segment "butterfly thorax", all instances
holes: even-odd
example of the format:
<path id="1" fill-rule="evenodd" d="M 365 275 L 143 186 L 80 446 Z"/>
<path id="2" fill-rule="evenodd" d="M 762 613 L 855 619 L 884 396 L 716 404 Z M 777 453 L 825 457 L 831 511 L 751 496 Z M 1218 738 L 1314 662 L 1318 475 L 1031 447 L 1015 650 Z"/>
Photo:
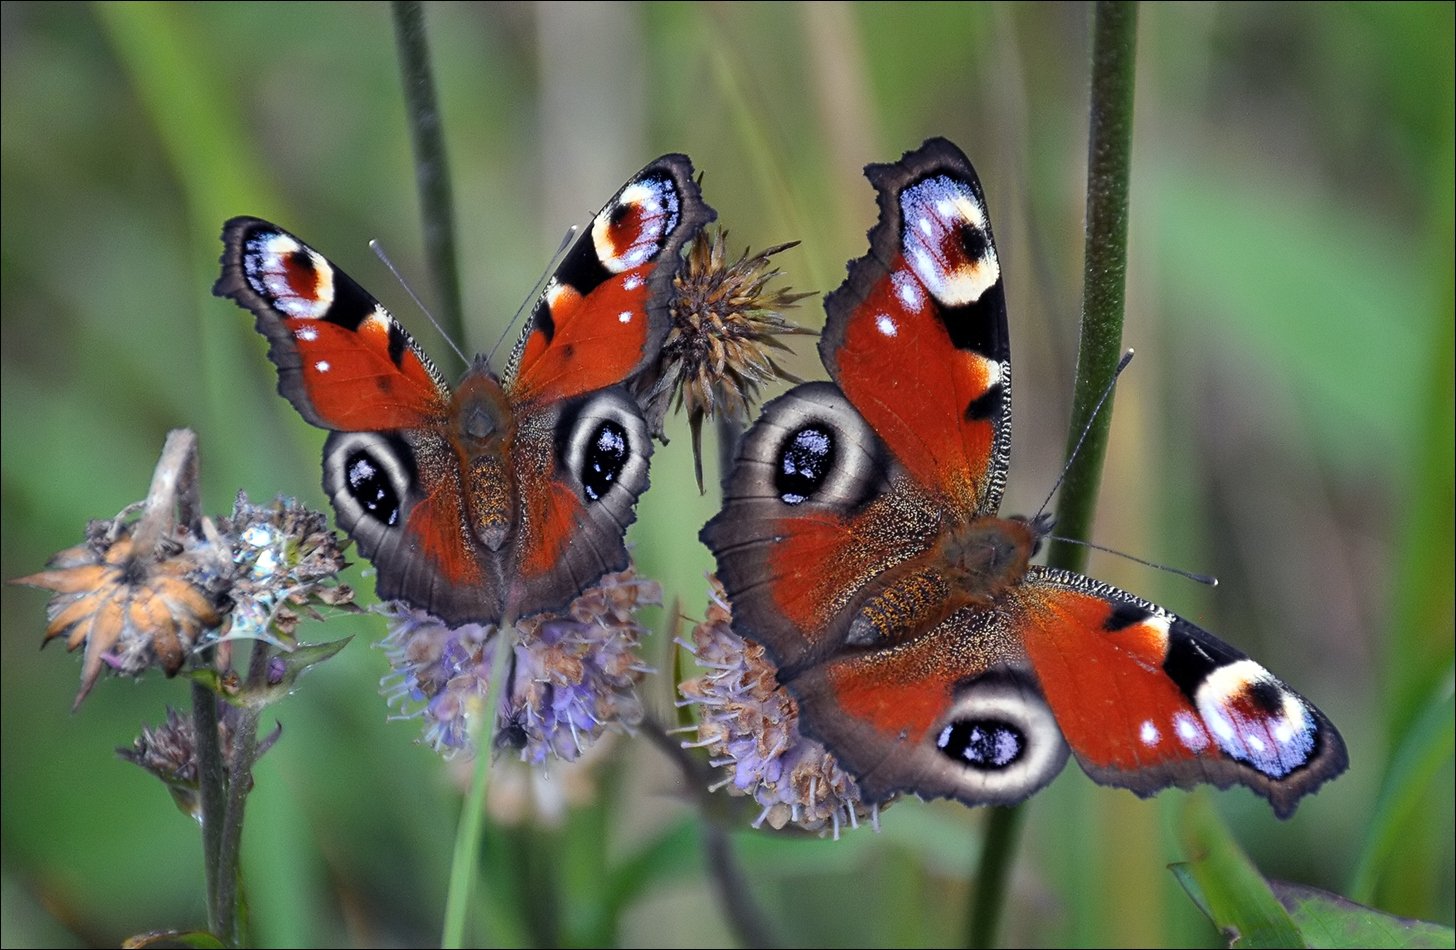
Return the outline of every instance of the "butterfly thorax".
<path id="1" fill-rule="evenodd" d="M 516 516 L 510 471 L 510 450 L 515 434 L 516 416 L 510 400 L 499 380 L 480 359 L 461 381 L 451 400 L 449 439 L 458 459 L 465 509 L 463 513 L 474 536 L 489 550 L 498 552 L 509 536 Z"/>
<path id="2" fill-rule="evenodd" d="M 930 630 L 958 610 L 966 607 L 985 608 L 1023 580 L 1039 534 L 1038 526 L 1021 518 L 978 517 L 967 521 L 949 523 L 931 547 L 886 571 L 874 584 L 855 612 L 846 641 L 849 645 L 887 645 Z"/>

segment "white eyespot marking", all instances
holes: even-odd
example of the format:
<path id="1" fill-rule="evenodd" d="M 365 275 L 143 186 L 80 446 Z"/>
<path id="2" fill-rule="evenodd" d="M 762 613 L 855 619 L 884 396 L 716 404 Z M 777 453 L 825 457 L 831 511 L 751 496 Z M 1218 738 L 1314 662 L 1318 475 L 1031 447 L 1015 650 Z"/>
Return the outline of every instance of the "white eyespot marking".
<path id="1" fill-rule="evenodd" d="M 875 317 L 875 325 L 879 332 L 886 337 L 894 338 L 898 333 L 898 327 L 892 318 L 887 314 L 880 314 Z"/>
<path id="2" fill-rule="evenodd" d="M 619 313 L 618 318 L 619 322 L 626 324 L 631 322 L 633 318 L 633 313 L 629 310 L 625 310 Z"/>
<path id="3" fill-rule="evenodd" d="M 988 231 L 984 209 L 967 183 L 947 176 L 926 178 L 904 189 L 900 196 L 902 219 L 908 223 L 902 234 L 905 257 L 923 284 L 940 303 L 949 307 L 964 306 L 975 302 L 1000 280 L 999 262 Z"/>
<path id="4" fill-rule="evenodd" d="M 650 177 L 628 183 L 618 194 L 613 202 L 594 218 L 591 232 L 594 250 L 603 267 L 613 274 L 633 269 L 650 261 L 662 248 L 668 235 L 677 227 L 679 216 L 679 197 L 673 179 Z"/>
<path id="5" fill-rule="evenodd" d="M 1196 705 L 1203 720 L 1209 727 L 1223 752 L 1273 778 L 1281 778 L 1307 763 L 1314 750 L 1315 724 L 1303 702 L 1269 672 L 1252 660 L 1245 659 L 1213 669 L 1196 691 Z"/>
<path id="6" fill-rule="evenodd" d="M 1206 733 L 1195 717 L 1185 711 L 1180 711 L 1174 714 L 1174 728 L 1180 742 L 1191 751 L 1196 753 L 1207 747 L 1209 741 Z"/>
<path id="7" fill-rule="evenodd" d="M 1161 738 L 1160 732 L 1152 720 L 1145 720 L 1141 725 L 1139 731 L 1139 737 L 1141 742 L 1148 747 L 1153 747 L 1157 745 Z"/>
<path id="8" fill-rule="evenodd" d="M 309 325 L 300 325 L 295 331 L 295 338 L 304 342 L 311 342 L 316 340 L 318 336 L 317 329 Z"/>
<path id="9" fill-rule="evenodd" d="M 325 360 L 319 360 L 314 365 L 315 370 L 320 373 L 327 373 L 331 368 L 331 364 Z"/>
<path id="10" fill-rule="evenodd" d="M 896 270 L 890 275 L 895 294 L 909 311 L 917 312 L 925 306 L 925 296 L 923 290 L 913 275 L 905 270 Z"/>
<path id="11" fill-rule="evenodd" d="M 636 290 L 642 287 L 645 282 L 641 274 L 630 274 L 624 281 L 623 285 L 626 290 Z"/>
<path id="12" fill-rule="evenodd" d="M 253 290 L 287 318 L 317 319 L 325 316 L 333 303 L 335 292 L 332 266 L 319 254 L 288 235 L 277 232 L 256 235 L 245 245 L 242 264 L 245 276 Z"/>

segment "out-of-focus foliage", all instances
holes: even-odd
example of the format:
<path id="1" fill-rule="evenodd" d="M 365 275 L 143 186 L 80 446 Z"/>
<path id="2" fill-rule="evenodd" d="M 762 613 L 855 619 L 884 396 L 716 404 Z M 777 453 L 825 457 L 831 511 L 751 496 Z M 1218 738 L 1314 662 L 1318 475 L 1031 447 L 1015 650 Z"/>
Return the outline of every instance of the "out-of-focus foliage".
<path id="1" fill-rule="evenodd" d="M 1096 540 L 1150 558 L 1220 575 L 1216 592 L 1106 558 L 1090 571 L 1162 602 L 1251 653 L 1322 707 L 1346 734 L 1352 768 L 1282 823 L 1246 791 L 1206 794 L 1265 877 L 1321 887 L 1392 913 L 1451 924 L 1453 895 L 1450 718 L 1453 602 L 1453 18 L 1451 5 L 1147 5 L 1141 10 L 1126 342 L 1140 353 L 1119 391 Z M 271 218 L 302 235 L 382 298 L 452 374 L 446 348 L 364 246 L 378 237 L 408 274 L 423 275 L 413 173 L 388 8 L 381 5 L 82 5 L 17 3 L 0 6 L 0 143 L 3 576 L 30 574 L 96 519 L 141 496 L 166 430 L 183 424 L 199 431 L 206 506 L 226 512 L 238 487 L 261 499 L 283 491 L 320 505 L 318 433 L 273 394 L 275 375 L 244 313 L 211 296 L 222 220 L 243 212 Z M 862 164 L 893 159 L 931 134 L 951 137 L 974 159 L 988 194 L 1008 281 L 1017 393 L 1010 510 L 1034 509 L 1057 474 L 1077 339 L 1090 9 L 1074 5 L 429 5 L 427 14 L 458 206 L 468 349 L 490 350 L 568 227 L 594 211 L 627 174 L 666 150 L 691 154 L 734 244 L 804 243 L 776 258 L 796 289 L 833 290 L 875 214 Z M 243 854 L 259 943 L 303 945 L 414 943 L 437 940 L 459 782 L 406 724 L 386 722 L 377 618 L 335 620 L 356 641 L 276 709 L 286 733 L 258 770 Z M 102 681 L 79 714 L 69 713 L 78 661 L 39 646 L 44 594 L 5 587 L 0 671 L 4 944 L 84 945 L 203 922 L 198 835 L 145 775 L 114 757 L 183 687 L 163 681 Z M 704 874 L 697 815 L 670 764 L 643 741 L 621 741 L 600 761 L 584 800 L 553 826 L 491 824 L 480 938 L 501 942 L 720 944 L 730 933 Z M 1031 803 L 1006 918 L 1008 942 L 1149 945 L 1214 943 L 1219 938 L 1165 868 L 1189 856 L 1171 826 L 1183 792 L 1148 801 L 1094 786 L 1073 768 Z M 733 836 L 756 896 L 786 943 L 919 945 L 958 939 L 983 816 L 955 805 L 906 803 L 837 843 L 742 830 Z M 676 419 L 632 531 L 639 569 L 701 617 L 709 558 L 695 538 L 717 501 L 697 494 L 685 425 Z M 787 368 L 809 379 L 823 374 L 807 340 Z M 649 704 L 670 716 L 670 676 L 647 688 Z M 673 669 L 666 637 L 648 648 L 659 670 Z M 576 793 L 580 779 L 556 769 L 549 789 Z M 810 299 L 793 314 L 812 326 L 821 313 Z"/>

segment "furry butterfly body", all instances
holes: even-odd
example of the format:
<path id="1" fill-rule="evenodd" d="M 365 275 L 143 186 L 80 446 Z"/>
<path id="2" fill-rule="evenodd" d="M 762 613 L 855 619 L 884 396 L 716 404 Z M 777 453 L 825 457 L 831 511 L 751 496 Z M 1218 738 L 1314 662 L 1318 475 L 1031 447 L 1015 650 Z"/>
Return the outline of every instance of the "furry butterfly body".
<path id="1" fill-rule="evenodd" d="M 213 291 L 252 311 L 279 373 L 279 390 L 309 423 L 332 431 L 324 447 L 324 485 L 342 526 L 377 567 L 379 597 L 403 601 L 451 623 L 491 623 L 560 608 L 602 576 L 628 566 L 624 536 L 638 496 L 646 488 L 653 427 L 644 416 L 642 392 L 668 329 L 668 299 L 684 245 L 716 215 L 702 200 L 687 157 L 669 154 L 646 166 L 623 186 L 566 254 L 542 294 L 502 378 L 479 356 L 452 389 L 408 333 L 371 295 L 312 248 L 283 229 L 256 218 L 232 218 L 223 229 L 222 274 Z"/>
<path id="2" fill-rule="evenodd" d="M 1149 795 L 1170 785 L 1244 784 L 1269 800 L 1280 817 L 1348 764 L 1343 742 L 1325 715 L 1245 654 L 1152 603 L 1082 575 L 1029 564 L 1050 522 L 998 515 L 1009 459 L 1011 368 L 1003 282 L 981 185 L 967 158 L 950 142 L 934 138 L 894 163 L 867 168 L 881 207 L 866 256 L 851 263 L 845 283 L 826 299 L 827 321 L 819 352 L 833 382 L 805 383 L 770 404 L 744 438 L 725 486 L 724 508 L 701 532 L 714 553 L 738 631 L 764 645 L 799 708 L 801 729 L 821 741 L 856 778 L 867 802 L 904 792 L 981 804 L 1019 802 L 1052 780 L 1072 753 L 1095 780 Z"/>

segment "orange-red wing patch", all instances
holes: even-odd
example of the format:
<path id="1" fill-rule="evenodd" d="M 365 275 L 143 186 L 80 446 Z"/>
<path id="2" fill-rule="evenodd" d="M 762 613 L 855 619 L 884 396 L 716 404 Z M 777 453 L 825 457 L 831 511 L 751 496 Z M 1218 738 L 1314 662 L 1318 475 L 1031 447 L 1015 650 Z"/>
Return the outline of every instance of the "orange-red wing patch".
<path id="1" fill-rule="evenodd" d="M 850 400 L 920 484 L 966 508 L 975 506 L 987 476 L 998 418 L 968 418 L 966 408 L 982 400 L 1001 377 L 999 364 L 973 351 L 956 348 L 936 305 L 900 257 L 891 274 L 875 284 L 843 331 L 843 339 L 835 353 L 835 378 Z"/>
<path id="2" fill-rule="evenodd" d="M 650 324 L 648 278 L 652 267 L 644 266 L 609 277 L 584 296 L 567 285 L 554 285 L 542 303 L 550 307 L 550 334 L 540 325 L 533 327 L 522 351 L 511 393 L 517 401 L 536 403 L 564 399 L 623 382 L 637 369 L 648 350 Z"/>
<path id="3" fill-rule="evenodd" d="M 556 480 L 542 483 L 540 492 L 526 492 L 522 499 L 525 508 L 523 522 L 524 532 L 522 547 L 524 554 L 520 563 L 520 570 L 529 577 L 547 574 L 558 564 L 566 547 L 570 544 L 578 521 L 582 515 L 582 504 L 568 485 Z"/>
<path id="4" fill-rule="evenodd" d="M 1129 772 L 1173 760 L 1188 760 L 1213 751 L 1213 740 L 1194 706 L 1162 668 L 1170 618 L 1157 615 L 1116 630 L 1107 629 L 1115 606 L 1105 598 L 1086 592 L 1030 583 L 1016 593 L 1018 609 L 1012 622 L 1022 639 L 1046 698 L 1069 745 L 1086 765 Z"/>
<path id="5" fill-rule="evenodd" d="M 419 427 L 431 420 L 441 418 L 448 409 L 430 370 L 412 348 L 401 350 L 398 364 L 390 354 L 388 323 L 371 317 L 352 330 L 326 320 L 290 319 L 281 322 L 294 339 L 298 357 L 298 372 L 314 412 L 327 427 L 340 431 L 373 431 Z"/>
<path id="6" fill-rule="evenodd" d="M 434 573 L 452 586 L 480 588 L 485 584 L 485 575 L 477 556 L 475 542 L 467 535 L 462 513 L 460 491 L 452 481 L 443 481 L 431 488 L 410 512 L 407 523 L 408 536 L 413 539 L 418 555 L 434 566 Z"/>

